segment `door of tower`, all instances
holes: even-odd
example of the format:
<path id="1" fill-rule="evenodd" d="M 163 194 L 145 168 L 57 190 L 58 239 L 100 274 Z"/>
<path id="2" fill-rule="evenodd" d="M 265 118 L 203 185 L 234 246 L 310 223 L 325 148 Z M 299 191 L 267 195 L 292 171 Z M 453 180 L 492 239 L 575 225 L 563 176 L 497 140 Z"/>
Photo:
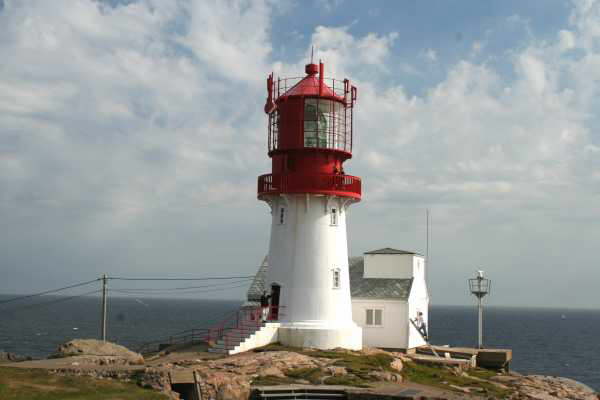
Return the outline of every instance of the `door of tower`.
<path id="1" fill-rule="evenodd" d="M 271 314 L 269 319 L 272 320 L 277 321 L 279 316 L 279 305 L 281 288 L 280 285 L 275 284 L 271 284 Z"/>

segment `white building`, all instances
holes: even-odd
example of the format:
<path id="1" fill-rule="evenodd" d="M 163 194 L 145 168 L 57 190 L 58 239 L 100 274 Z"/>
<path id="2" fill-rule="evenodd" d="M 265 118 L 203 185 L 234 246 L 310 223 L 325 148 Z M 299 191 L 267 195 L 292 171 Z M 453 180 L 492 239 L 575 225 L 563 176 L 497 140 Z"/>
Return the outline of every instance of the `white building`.
<path id="1" fill-rule="evenodd" d="M 419 311 L 423 312 L 424 320 L 428 322 L 429 297 L 425 277 L 425 259 L 421 254 L 388 248 L 366 252 L 363 257 L 350 257 L 349 262 L 349 281 L 351 296 L 352 319 L 362 330 L 362 346 L 408 350 L 425 344 L 425 341 L 410 322 L 409 318 L 414 319 Z M 270 291 L 269 283 L 265 283 L 269 269 L 267 259 L 264 259 L 247 294 L 248 305 L 257 305 L 263 290 Z"/>

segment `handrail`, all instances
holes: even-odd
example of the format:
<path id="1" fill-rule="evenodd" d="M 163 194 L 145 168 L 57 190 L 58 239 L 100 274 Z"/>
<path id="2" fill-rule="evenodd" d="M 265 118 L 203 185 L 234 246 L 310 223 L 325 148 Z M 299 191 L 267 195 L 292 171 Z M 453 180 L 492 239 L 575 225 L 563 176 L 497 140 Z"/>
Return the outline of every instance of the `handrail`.
<path id="1" fill-rule="evenodd" d="M 357 198 L 360 198 L 362 193 L 360 177 L 340 174 L 317 174 L 311 175 L 289 174 L 265 174 L 258 177 L 258 194 L 279 193 L 309 193 L 332 192 Z"/>
<path id="2" fill-rule="evenodd" d="M 235 324 L 232 326 L 226 326 L 234 321 L 233 316 L 226 318 L 217 326 L 209 329 L 208 337 L 207 339 L 209 343 L 216 343 L 219 339 L 223 339 L 225 347 L 228 347 L 232 338 L 228 333 L 236 329 L 257 328 L 262 325 L 262 321 L 261 317 L 262 311 L 262 307 L 258 306 L 253 307 L 249 307 L 238 309 L 235 318 Z M 270 306 L 269 317 L 270 319 L 276 309 L 278 316 L 284 315 L 279 311 L 286 307 L 279 306 Z"/>
<path id="3" fill-rule="evenodd" d="M 332 78 L 325 77 L 324 82 L 333 92 L 337 96 L 343 99 L 351 106 L 353 103 L 351 97 L 347 99 L 347 95 L 350 94 L 350 90 L 344 80 L 340 80 Z M 301 81 L 307 77 L 305 76 L 299 77 L 278 78 L 275 85 L 275 89 L 276 99 L 283 95 L 298 84 Z M 318 88 L 318 82 L 313 86 Z"/>
<path id="4" fill-rule="evenodd" d="M 219 339 L 223 339 L 227 348 L 233 338 L 229 333 L 236 329 L 259 328 L 262 324 L 262 307 L 256 306 L 243 308 L 227 313 L 223 319 L 213 327 L 205 328 L 194 328 L 182 331 L 160 340 L 156 340 L 143 343 L 137 350 L 140 353 L 148 353 L 153 346 L 164 344 L 175 345 L 179 344 L 192 343 L 196 341 L 204 341 L 209 344 L 216 343 Z M 278 306 L 270 306 L 269 319 L 275 312 L 279 316 L 285 315 L 280 311 L 286 307 Z"/>
<path id="5" fill-rule="evenodd" d="M 145 342 L 140 346 L 138 347 L 137 352 L 141 353 L 150 352 L 150 348 L 153 346 L 164 344 L 174 345 L 179 344 L 192 343 L 196 341 L 206 341 L 208 332 L 208 328 L 192 328 L 169 336 L 168 338 L 163 338 L 163 339 Z"/>

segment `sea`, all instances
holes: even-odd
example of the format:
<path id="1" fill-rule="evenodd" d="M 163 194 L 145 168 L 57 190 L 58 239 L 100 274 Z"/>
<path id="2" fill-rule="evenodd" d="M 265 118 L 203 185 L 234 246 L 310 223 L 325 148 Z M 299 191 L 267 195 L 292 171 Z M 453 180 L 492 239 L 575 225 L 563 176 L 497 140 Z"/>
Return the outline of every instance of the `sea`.
<path id="1" fill-rule="evenodd" d="M 600 392 L 600 310 L 486 307 L 484 313 L 484 343 L 486 347 L 509 348 L 513 350 L 511 369 L 521 373 L 568 377 L 586 384 L 595 390 Z M 12 296 L 0 296 L 0 350 L 38 358 L 44 357 L 54 352 L 59 344 L 75 338 L 98 338 L 100 333 L 100 300 L 96 297 L 82 297 L 71 301 L 67 298 L 44 296 L 43 300 L 33 299 L 17 302 L 1 303 Z M 138 298 L 112 298 L 108 300 L 107 339 L 135 350 L 147 342 L 163 339 L 188 329 L 211 327 L 220 322 L 223 316 L 234 311 L 241 305 L 241 301 L 224 301 L 192 299 Z M 434 305 L 430 307 L 429 326 L 431 343 L 440 345 L 463 346 L 475 346 L 477 342 L 477 311 L 475 307 Z"/>

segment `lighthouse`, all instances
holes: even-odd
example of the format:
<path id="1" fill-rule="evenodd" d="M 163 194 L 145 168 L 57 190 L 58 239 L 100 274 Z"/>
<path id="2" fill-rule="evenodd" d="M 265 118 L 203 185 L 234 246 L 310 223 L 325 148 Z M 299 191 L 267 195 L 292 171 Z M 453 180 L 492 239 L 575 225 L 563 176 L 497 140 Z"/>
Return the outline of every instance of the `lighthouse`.
<path id="1" fill-rule="evenodd" d="M 353 133 L 353 111 L 358 91 L 347 78 L 342 81 L 324 77 L 324 63 L 312 64 L 306 65 L 304 78 L 274 78 L 272 74 L 267 79 L 268 96 L 264 109 L 268 116 L 268 154 L 272 162 L 272 172 L 258 177 L 258 198 L 269 205 L 271 212 L 271 229 L 268 258 L 269 267 L 264 280 L 266 290 L 270 292 L 272 309 L 270 319 L 278 322 L 278 341 L 285 345 L 328 349 L 340 347 L 357 350 L 362 348 L 362 329 L 353 322 L 349 274 L 346 220 L 350 206 L 361 200 L 361 179 L 345 173 L 343 164 L 352 157 Z"/>

